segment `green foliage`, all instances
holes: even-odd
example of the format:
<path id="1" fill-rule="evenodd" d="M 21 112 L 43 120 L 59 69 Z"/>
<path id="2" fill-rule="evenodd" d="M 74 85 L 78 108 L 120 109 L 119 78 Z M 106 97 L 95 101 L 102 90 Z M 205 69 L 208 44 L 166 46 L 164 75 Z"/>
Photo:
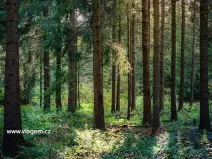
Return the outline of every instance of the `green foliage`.
<path id="1" fill-rule="evenodd" d="M 116 56 L 115 57 L 113 60 L 113 64 L 114 62 L 116 66 L 120 68 L 119 71 L 119 72 L 121 75 L 131 72 L 131 68 L 132 69 L 129 62 L 127 58 L 125 49 L 119 44 L 113 43 L 111 46 L 114 51 Z"/>
<path id="2" fill-rule="evenodd" d="M 121 1 L 117 8 L 117 14 L 112 9 L 113 1 L 104 1 L 102 13 L 104 13 L 102 27 L 103 36 L 102 41 L 104 86 L 104 97 L 105 119 L 107 127 L 106 131 L 93 130 L 93 95 L 92 40 L 92 18 L 91 5 L 90 1 L 84 0 L 61 0 L 46 1 L 28 0 L 21 0 L 19 8 L 20 54 L 20 61 L 21 99 L 28 98 L 34 103 L 39 103 L 39 74 L 42 68 L 43 58 L 43 51 L 49 51 L 50 57 L 51 87 L 48 91 L 52 98 L 55 99 L 55 88 L 58 84 L 62 84 L 62 94 L 63 111 L 56 111 L 53 99 L 52 102 L 52 108 L 48 113 L 39 108 L 39 104 L 28 105 L 22 106 L 22 113 L 23 129 L 34 130 L 38 129 L 45 130 L 51 130 L 53 134 L 47 135 L 24 135 L 26 141 L 35 144 L 29 148 L 27 145 L 21 147 L 19 159 L 50 158 L 54 159 L 63 158 L 97 158 L 112 159 L 135 158 L 139 159 L 144 158 L 208 158 L 211 152 L 209 148 L 212 134 L 208 133 L 197 131 L 199 116 L 199 105 L 195 103 L 191 110 L 186 103 L 185 109 L 178 113 L 179 120 L 175 122 L 170 122 L 170 83 L 171 33 L 170 26 L 171 18 L 167 7 L 165 31 L 165 109 L 161 114 L 162 132 L 157 136 L 151 137 L 151 128 L 145 128 L 141 126 L 143 110 L 142 86 L 142 61 L 141 42 L 139 36 L 136 37 L 136 77 L 137 109 L 131 112 L 131 121 L 126 119 L 127 107 L 127 77 L 125 74 L 129 72 L 130 68 L 126 56 L 127 31 L 126 26 L 126 6 L 126 1 Z M 73 30 L 72 24 L 70 21 L 69 14 L 71 9 L 76 9 L 76 16 L 82 16 L 83 20 L 77 25 L 78 39 L 78 53 L 74 60 L 79 61 L 80 85 L 80 96 L 81 108 L 77 110 L 77 114 L 71 114 L 67 112 L 67 83 L 72 77 L 68 73 L 68 54 L 70 51 L 70 36 Z M 120 67 L 121 71 L 121 111 L 111 115 L 111 63 L 116 60 L 116 65 Z M 192 33 L 191 23 L 193 18 L 189 16 L 192 12 L 191 7 L 188 11 L 186 26 L 185 67 L 185 100 L 189 102 L 190 94 L 190 77 Z M 3 75 L 4 73 L 5 35 L 6 29 L 5 1 L 0 0 L 0 68 L 0 102 L 2 105 L 4 93 L 3 85 L 4 81 Z M 121 16 L 122 37 L 122 46 L 118 44 L 107 45 L 111 40 L 111 25 L 114 15 Z M 180 19 L 181 15 L 180 11 L 181 7 L 178 4 L 177 21 L 177 51 L 177 73 L 176 80 L 177 94 L 179 94 L 180 74 L 180 41 L 181 26 Z M 197 37 L 194 92 L 194 98 L 197 102 L 199 98 L 199 40 Z M 62 53 L 62 76 L 60 80 L 55 81 L 56 64 L 55 57 L 58 53 Z M 212 63 L 212 38 L 209 36 L 209 63 Z M 137 16 L 136 34 L 141 32 L 141 25 L 139 16 Z M 50 7 L 48 15 L 44 18 L 43 13 L 46 6 Z M 0 107 L 0 123 L 3 123 L 3 111 L 3 107 Z M 3 124 L 0 124 L 0 140 L 2 144 Z M 111 55 L 115 49 L 117 57 L 111 60 Z M 212 76 L 212 67 L 209 65 L 209 80 Z M 153 52 L 151 47 L 151 64 L 150 68 L 152 69 Z M 136 0 L 136 9 L 139 9 L 140 1 Z M 212 81 L 209 82 L 210 94 L 212 89 Z M 194 118 L 197 122 L 196 126 L 192 124 Z M 133 14 L 138 12 L 132 9 Z M 153 26 L 152 20 L 150 25 Z M 211 19 L 209 24 L 211 27 Z"/>
<path id="3" fill-rule="evenodd" d="M 53 132 L 49 135 L 44 134 L 24 135 L 26 141 L 34 144 L 30 146 L 25 145 L 21 146 L 21 150 L 18 158 L 23 159 L 27 159 L 36 158 L 40 159 L 47 158 L 54 158 L 52 159 L 65 158 L 77 159 L 84 158 L 88 159 L 95 158 L 112 159 L 135 158 L 133 159 L 165 157 L 174 158 L 208 158 L 210 150 L 208 147 L 212 138 L 212 133 L 208 132 L 202 132 L 197 129 L 199 118 L 199 111 L 198 104 L 196 104 L 190 109 L 186 103 L 184 109 L 178 113 L 178 121 L 174 122 L 170 122 L 170 104 L 167 99 L 165 103 L 165 110 L 161 114 L 161 120 L 162 124 L 161 131 L 157 136 L 151 137 L 151 128 L 146 128 L 141 126 L 142 116 L 142 97 L 137 97 L 138 109 L 132 112 L 131 120 L 130 121 L 126 119 L 127 107 L 121 106 L 121 112 L 111 115 L 110 111 L 110 107 L 106 108 L 105 116 L 107 127 L 106 131 L 102 131 L 93 129 L 93 106 L 94 105 L 82 102 L 81 107 L 76 114 L 71 114 L 66 111 L 66 107 L 59 111 L 52 109 L 48 112 L 44 112 L 41 108 L 32 106 L 30 105 L 22 106 L 22 113 L 23 129 L 34 130 L 50 130 Z M 1 106 L 0 111 L 0 121 L 3 121 L 3 110 Z M 0 142 L 2 139 L 3 125 L 0 128 Z M 193 125 L 193 118 L 197 121 L 196 126 Z"/>

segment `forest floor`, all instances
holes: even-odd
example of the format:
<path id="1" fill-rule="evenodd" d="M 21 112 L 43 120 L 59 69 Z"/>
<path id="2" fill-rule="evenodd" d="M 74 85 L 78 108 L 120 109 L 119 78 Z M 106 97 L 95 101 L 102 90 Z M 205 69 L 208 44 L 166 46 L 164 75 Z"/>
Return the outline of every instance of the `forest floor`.
<path id="1" fill-rule="evenodd" d="M 79 109 L 75 115 L 69 114 L 66 110 L 60 111 L 53 109 L 48 112 L 45 112 L 37 106 L 22 106 L 23 129 L 32 130 L 50 130 L 53 132 L 49 135 L 24 135 L 25 140 L 33 144 L 29 147 L 21 146 L 20 155 L 16 158 L 25 159 L 51 159 L 111 159 L 158 159 L 166 158 L 181 159 L 187 158 L 189 159 L 212 158 L 212 132 L 198 131 L 199 111 L 199 107 L 196 103 L 190 110 L 186 104 L 184 109 L 178 113 L 178 121 L 174 122 L 170 122 L 170 108 L 169 104 L 166 104 L 166 109 L 161 114 L 161 123 L 162 125 L 156 136 L 151 136 L 151 127 L 142 127 L 142 110 L 137 110 L 132 112 L 131 120 L 126 120 L 126 110 L 120 113 L 111 115 L 109 109 L 105 111 L 106 128 L 105 132 L 93 129 L 93 110 L 92 105 L 86 104 L 82 104 L 81 109 Z M 0 108 L 0 122 L 3 123 L 3 110 L 4 109 Z M 3 124 L 0 124 L 0 141 L 2 141 Z M 195 123 L 194 118 L 197 122 Z"/>

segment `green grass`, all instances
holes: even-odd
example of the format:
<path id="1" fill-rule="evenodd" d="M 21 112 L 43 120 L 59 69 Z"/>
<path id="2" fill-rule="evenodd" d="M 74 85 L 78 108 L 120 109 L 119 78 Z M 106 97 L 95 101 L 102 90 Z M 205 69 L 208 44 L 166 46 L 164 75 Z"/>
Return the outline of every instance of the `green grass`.
<path id="1" fill-rule="evenodd" d="M 51 130 L 53 134 L 47 135 L 24 135 L 25 140 L 35 145 L 30 147 L 26 147 L 22 146 L 19 157 L 21 159 L 42 159 L 46 158 L 57 159 L 63 158 L 70 159 L 91 159 L 95 158 L 110 159 L 120 159 L 131 158 L 135 159 L 156 158 L 159 156 L 162 158 L 183 158 L 208 158 L 210 155 L 212 146 L 210 143 L 212 140 L 212 135 L 208 132 L 201 132 L 197 130 L 199 114 L 198 104 L 194 105 L 191 110 L 186 104 L 185 109 L 178 113 L 178 121 L 174 122 L 170 122 L 170 107 L 168 102 L 166 102 L 165 109 L 161 114 L 161 120 L 162 126 L 158 135 L 151 137 L 151 128 L 145 128 L 141 126 L 142 116 L 141 101 L 138 101 L 138 109 L 132 112 L 131 120 L 126 120 L 126 108 L 122 108 L 122 112 L 111 115 L 109 107 L 106 107 L 105 117 L 107 130 L 103 131 L 93 129 L 93 106 L 90 104 L 82 104 L 82 106 L 75 115 L 68 113 L 65 109 L 61 111 L 57 111 L 53 109 L 48 112 L 44 112 L 41 108 L 29 105 L 25 106 L 22 106 L 22 113 L 23 129 L 34 130 L 38 129 L 47 130 Z M 0 140 L 2 141 L 3 126 L 1 123 L 0 128 Z M 3 112 L 1 107 L 0 112 L 0 121 L 3 123 Z M 193 119 L 197 119 L 197 125 L 193 126 Z"/>

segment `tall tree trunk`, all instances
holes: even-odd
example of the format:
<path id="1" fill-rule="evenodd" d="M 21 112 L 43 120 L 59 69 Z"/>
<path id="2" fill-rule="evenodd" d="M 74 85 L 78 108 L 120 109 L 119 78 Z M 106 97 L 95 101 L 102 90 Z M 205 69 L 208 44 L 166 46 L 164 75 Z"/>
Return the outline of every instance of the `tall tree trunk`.
<path id="1" fill-rule="evenodd" d="M 131 110 L 134 110 L 136 107 L 136 79 L 135 64 L 135 15 L 133 12 L 131 22 L 131 35 L 130 33 L 131 41 L 131 55 L 132 57 L 131 56 L 132 70 L 132 103 Z M 132 9 L 135 9 L 135 1 L 133 0 L 132 5 Z"/>
<path id="2" fill-rule="evenodd" d="M 69 61 L 69 72 L 68 95 L 68 111 L 74 113 L 76 112 L 76 103 L 77 105 L 76 99 L 77 91 L 76 93 L 77 77 L 77 70 L 76 53 L 77 49 L 76 44 L 77 44 L 76 31 L 76 21 L 75 10 L 71 10 L 70 13 L 70 20 L 72 31 L 71 30 L 70 40 L 70 44 Z"/>
<path id="3" fill-rule="evenodd" d="M 184 99 L 184 68 L 185 62 L 184 58 L 185 54 L 184 56 L 185 48 L 185 0 L 182 0 L 182 17 L 181 32 L 181 65 L 180 86 L 179 104 L 178 110 L 179 109 L 180 111 L 183 107 Z"/>
<path id="4" fill-rule="evenodd" d="M 51 101 L 50 96 L 50 63 L 49 65 L 50 61 L 49 52 L 45 50 L 44 51 L 44 109 L 49 109 L 50 107 L 50 99 Z M 45 9 L 44 13 L 44 17 L 46 17 L 48 13 L 48 6 L 46 6 Z M 44 37 L 44 42 L 46 39 L 46 37 Z"/>
<path id="5" fill-rule="evenodd" d="M 174 121 L 172 120 L 177 120 L 177 116 L 176 101 L 176 89 L 175 91 L 176 85 L 176 81 L 175 83 L 176 75 L 176 0 L 172 0 L 172 35 L 171 33 L 172 39 L 172 46 L 171 63 L 171 120 Z"/>
<path id="6" fill-rule="evenodd" d="M 6 19 L 7 23 L 6 28 L 6 51 L 5 74 L 5 83 L 4 106 L 4 124 L 3 147 L 3 154 L 6 156 L 14 157 L 19 154 L 18 153 L 18 145 L 24 141 L 23 135 L 21 134 L 10 134 L 6 132 L 9 130 L 22 130 L 21 112 L 20 107 L 20 88 L 19 65 L 19 57 L 18 34 L 18 4 L 17 0 L 7 0 L 6 3 Z"/>
<path id="7" fill-rule="evenodd" d="M 55 104 L 56 102 L 56 108 L 60 108 L 62 107 L 61 100 L 61 74 L 62 76 L 61 71 L 61 48 L 59 43 L 58 46 L 59 47 L 56 52 L 56 99 Z"/>
<path id="8" fill-rule="evenodd" d="M 77 71 L 78 69 L 77 74 L 77 98 L 78 108 L 82 107 L 81 106 L 80 101 L 80 66 L 79 68 L 80 64 L 80 62 L 78 59 L 77 64 Z"/>
<path id="9" fill-rule="evenodd" d="M 143 59 L 143 102 L 144 106 L 143 115 L 143 125 L 151 124 L 152 122 L 151 106 L 150 87 L 150 0 L 142 0 L 142 41 Z"/>
<path id="10" fill-rule="evenodd" d="M 76 26 L 75 31 L 76 35 L 75 33 L 76 38 L 76 50 L 75 65 L 75 71 L 76 69 L 75 73 L 75 77 L 74 75 L 75 79 L 75 88 L 76 96 L 75 94 L 76 107 L 77 109 L 78 103 L 78 74 L 79 70 L 78 63 L 79 62 L 78 55 L 77 56 L 78 50 L 77 49 L 78 49 L 77 45 L 78 39 L 78 35 L 77 24 L 75 26 Z M 76 24 L 77 22 L 77 21 L 76 19 Z"/>
<path id="11" fill-rule="evenodd" d="M 114 51 L 113 50 L 112 61 L 112 100 L 111 111 L 112 113 L 115 112 L 116 106 L 116 67 L 115 63 L 116 55 L 115 56 L 116 52 Z M 114 44 L 116 41 L 116 0 L 113 0 L 113 16 L 114 14 L 113 18 L 112 31 L 112 40 Z"/>
<path id="12" fill-rule="evenodd" d="M 130 112 L 132 104 L 132 80 L 131 82 L 132 78 L 131 73 L 130 71 L 128 74 L 128 104 L 127 115 L 127 119 L 130 120 Z M 129 4 L 127 4 L 127 12 L 128 10 L 127 19 L 127 40 L 128 54 L 127 52 L 128 56 L 128 60 L 130 64 L 131 67 L 131 56 L 130 41 L 130 17 Z"/>
<path id="13" fill-rule="evenodd" d="M 42 83 L 43 75 L 43 57 L 41 54 L 40 59 L 40 105 L 41 109 L 43 106 L 43 94 L 42 96 L 43 91 L 42 93 L 43 87 L 43 81 Z"/>
<path id="14" fill-rule="evenodd" d="M 100 0 L 94 0 L 92 1 L 93 9 L 93 68 L 94 88 L 94 127 L 100 129 L 105 129 L 104 111 L 103 96 L 103 76 L 102 72 L 103 68 L 102 62 L 103 64 L 102 53 L 102 33 L 101 28 L 102 30 L 101 21 L 101 4 Z"/>
<path id="15" fill-rule="evenodd" d="M 117 85 L 117 89 L 116 104 L 116 111 L 120 111 L 120 88 L 121 80 L 120 69 L 118 65 L 118 70 Z M 121 25 L 121 16 L 119 16 L 119 23 L 118 38 L 119 43 L 121 46 L 121 34 L 122 30 Z"/>
<path id="16" fill-rule="evenodd" d="M 159 14 L 159 0 L 155 0 L 153 1 L 154 13 L 154 49 L 153 66 L 153 118 L 152 133 L 155 133 L 158 129 L 160 126 L 160 61 L 159 38 L 160 33 L 159 20 L 160 19 Z"/>
<path id="17" fill-rule="evenodd" d="M 161 45 L 160 52 L 160 110 L 164 110 L 164 40 L 165 32 L 164 34 L 165 26 L 165 0 L 161 0 L 161 38 L 160 47 Z"/>
<path id="18" fill-rule="evenodd" d="M 27 80 L 27 76 L 26 72 L 27 74 L 26 66 L 26 62 L 23 62 L 23 79 L 24 77 L 23 84 L 23 88 L 24 86 L 23 91 L 23 95 L 21 100 L 22 104 L 27 105 L 29 104 L 29 94 L 27 86 L 28 86 Z"/>
<path id="19" fill-rule="evenodd" d="M 196 37 L 196 0 L 194 0 L 194 14 L 193 29 L 193 39 L 192 46 L 193 44 L 192 49 L 192 65 L 191 78 L 190 93 L 190 106 L 194 105 L 193 104 L 193 95 L 194 79 L 194 72 L 195 66 L 194 68 L 195 64 L 195 51 L 196 43 L 195 45 Z"/>
<path id="20" fill-rule="evenodd" d="M 49 93 L 50 89 L 50 76 L 49 61 L 49 52 L 46 52 L 45 50 L 44 55 L 44 109 L 49 109 L 50 107 L 50 91 Z"/>
<path id="21" fill-rule="evenodd" d="M 210 129 L 209 106 L 208 97 L 209 96 L 208 85 L 208 11 L 209 13 L 208 6 L 208 0 L 201 0 L 200 3 L 200 123 L 199 128 L 202 129 Z"/>

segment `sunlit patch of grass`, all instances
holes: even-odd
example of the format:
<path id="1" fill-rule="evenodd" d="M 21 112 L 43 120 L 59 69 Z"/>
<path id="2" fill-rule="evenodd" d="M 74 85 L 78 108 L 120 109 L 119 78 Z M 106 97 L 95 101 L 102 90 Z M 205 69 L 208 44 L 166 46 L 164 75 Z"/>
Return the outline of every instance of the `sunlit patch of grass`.
<path id="1" fill-rule="evenodd" d="M 99 154 L 111 151 L 122 144 L 124 139 L 122 135 L 117 136 L 116 134 L 112 135 L 113 133 L 108 130 L 103 132 L 99 130 L 95 130 L 89 129 L 91 130 L 77 131 L 76 132 L 77 136 L 76 137 L 76 141 L 78 144 L 72 147 L 66 147 L 63 153 L 64 153 L 64 156 L 76 156 L 76 158 L 80 156 L 84 158 L 90 154 Z"/>

